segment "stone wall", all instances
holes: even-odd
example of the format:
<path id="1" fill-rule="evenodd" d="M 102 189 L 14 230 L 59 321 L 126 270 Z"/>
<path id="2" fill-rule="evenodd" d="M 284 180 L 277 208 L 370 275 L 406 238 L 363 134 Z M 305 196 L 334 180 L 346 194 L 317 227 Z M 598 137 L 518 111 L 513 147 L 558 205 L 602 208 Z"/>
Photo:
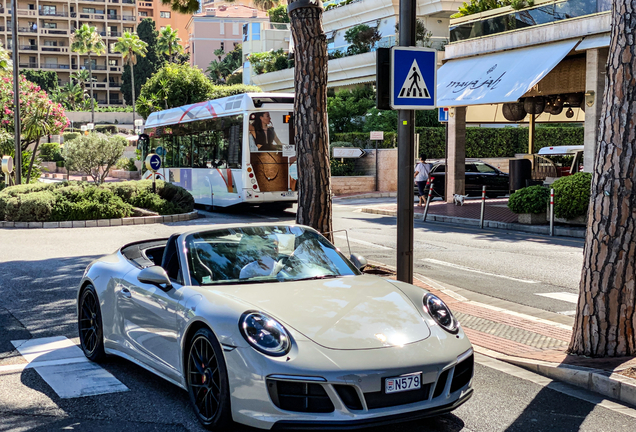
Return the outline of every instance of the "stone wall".
<path id="1" fill-rule="evenodd" d="M 375 190 L 375 176 L 341 176 L 337 177 L 332 177 L 332 193 L 336 196 L 346 194 L 370 192 Z"/>

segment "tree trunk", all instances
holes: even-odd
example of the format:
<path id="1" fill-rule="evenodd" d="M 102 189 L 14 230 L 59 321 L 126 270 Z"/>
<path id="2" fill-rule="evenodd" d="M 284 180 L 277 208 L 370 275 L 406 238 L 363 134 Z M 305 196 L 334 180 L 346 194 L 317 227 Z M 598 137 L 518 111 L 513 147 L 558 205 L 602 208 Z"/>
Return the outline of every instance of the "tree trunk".
<path id="1" fill-rule="evenodd" d="M 133 64 L 131 61 L 130 66 L 131 75 L 131 79 L 132 87 L 131 85 L 132 97 L 133 117 L 133 130 L 135 129 L 135 125 L 134 127 L 135 121 L 135 88 L 134 75 Z"/>
<path id="2" fill-rule="evenodd" d="M 94 99 L 93 95 L 92 74 L 92 62 L 90 54 L 88 55 L 89 61 L 89 80 L 90 90 L 91 104 L 92 120 L 93 126 L 95 122 L 94 117 L 95 112 L 94 111 Z"/>
<path id="3" fill-rule="evenodd" d="M 636 197 L 633 187 L 636 176 L 636 138 L 633 133 L 636 128 L 636 88 L 633 84 L 633 78 L 636 73 L 636 9 L 632 3 L 615 0 L 612 15 L 611 38 L 598 142 L 593 175 L 579 300 L 572 339 L 568 351 L 573 354 L 597 357 L 636 356 L 636 311 L 635 307 L 636 271 Z"/>
<path id="4" fill-rule="evenodd" d="M 299 196 L 298 200 L 297 223 L 311 226 L 331 239 L 332 223 L 332 203 L 327 114 L 327 58 L 326 38 L 322 25 L 322 6 L 316 7 L 304 2 L 306 7 L 293 7 L 296 2 L 290 2 L 289 10 L 295 47 L 295 79 L 294 124 L 299 176 L 298 187 Z"/>

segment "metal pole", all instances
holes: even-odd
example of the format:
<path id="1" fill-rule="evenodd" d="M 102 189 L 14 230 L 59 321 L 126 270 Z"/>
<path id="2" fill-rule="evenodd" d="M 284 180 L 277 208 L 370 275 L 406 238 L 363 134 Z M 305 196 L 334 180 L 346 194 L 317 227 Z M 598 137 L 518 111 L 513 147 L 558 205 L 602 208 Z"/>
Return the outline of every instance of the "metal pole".
<path id="1" fill-rule="evenodd" d="M 17 0 L 12 0 L 12 48 L 14 100 L 14 124 L 15 154 L 14 160 L 15 178 L 15 184 L 18 185 L 22 183 L 22 155 L 21 146 L 20 97 L 19 75 L 18 34 Z"/>
<path id="2" fill-rule="evenodd" d="M 427 182 L 427 186 L 429 186 L 429 188 L 425 207 L 422 219 L 422 221 L 426 221 L 429 205 L 432 196 L 433 184 L 433 179 L 428 178 Z"/>
<path id="3" fill-rule="evenodd" d="M 413 233 L 414 210 L 413 191 L 414 154 L 415 112 L 411 110 L 398 110 L 398 183 L 397 206 L 397 245 L 396 276 L 397 280 L 409 283 L 413 283 L 413 246 L 414 242 Z M 416 4 L 416 0 L 400 0 L 399 7 L 399 46 L 415 46 Z"/>
<path id="4" fill-rule="evenodd" d="M 485 204 L 486 196 L 486 185 L 482 186 L 482 196 L 481 205 L 480 224 L 480 228 L 483 229 L 484 219 Z"/>
<path id="5" fill-rule="evenodd" d="M 375 190 L 379 192 L 379 188 L 378 169 L 378 140 L 375 140 Z"/>
<path id="6" fill-rule="evenodd" d="M 550 189 L 550 206 L 549 210 L 550 214 L 549 213 L 550 218 L 549 223 L 550 221 L 550 236 L 554 236 L 554 189 Z"/>

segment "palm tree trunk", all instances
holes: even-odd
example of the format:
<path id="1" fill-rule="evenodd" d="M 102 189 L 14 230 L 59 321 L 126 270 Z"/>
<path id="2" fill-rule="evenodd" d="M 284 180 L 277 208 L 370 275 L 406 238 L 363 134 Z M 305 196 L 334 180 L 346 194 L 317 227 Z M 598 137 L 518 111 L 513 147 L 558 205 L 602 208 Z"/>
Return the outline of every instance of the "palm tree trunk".
<path id="1" fill-rule="evenodd" d="M 133 116 L 133 128 L 134 130 L 135 118 L 135 86 L 134 75 L 133 64 L 131 61 L 130 65 L 131 81 L 132 100 Z"/>
<path id="2" fill-rule="evenodd" d="M 294 117 L 295 139 L 297 150 L 299 180 L 297 223 L 311 226 L 331 239 L 332 223 L 331 176 L 330 172 L 327 112 L 327 49 L 326 38 L 322 25 L 322 7 L 301 6 L 292 8 L 295 2 L 290 2 L 290 13 L 292 32 L 296 48 L 295 61 L 295 80 Z"/>
<path id="3" fill-rule="evenodd" d="M 93 95 L 92 74 L 92 62 L 90 54 L 88 55 L 89 61 L 89 80 L 90 90 L 91 104 L 92 120 L 93 126 L 95 122 L 94 117 L 95 112 L 94 111 L 94 99 Z"/>

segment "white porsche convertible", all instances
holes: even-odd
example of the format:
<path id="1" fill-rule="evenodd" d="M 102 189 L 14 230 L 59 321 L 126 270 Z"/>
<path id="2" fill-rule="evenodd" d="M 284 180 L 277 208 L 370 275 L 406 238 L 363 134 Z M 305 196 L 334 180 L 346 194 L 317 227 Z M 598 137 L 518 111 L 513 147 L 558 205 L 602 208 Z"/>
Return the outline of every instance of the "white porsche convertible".
<path id="1" fill-rule="evenodd" d="M 296 225 L 260 225 L 220 226 L 212 230 L 174 234 L 168 239 L 132 243 L 88 265 L 78 289 L 78 323 L 81 346 L 86 356 L 93 361 L 103 360 L 107 354 L 121 356 L 187 390 L 198 420 L 209 429 L 222 430 L 233 421 L 264 429 L 343 429 L 377 425 L 438 415 L 455 409 L 471 397 L 474 362 L 472 346 L 447 306 L 438 297 L 412 285 L 361 273 L 366 260 L 355 254 L 348 259 L 326 239 L 312 228 Z"/>

